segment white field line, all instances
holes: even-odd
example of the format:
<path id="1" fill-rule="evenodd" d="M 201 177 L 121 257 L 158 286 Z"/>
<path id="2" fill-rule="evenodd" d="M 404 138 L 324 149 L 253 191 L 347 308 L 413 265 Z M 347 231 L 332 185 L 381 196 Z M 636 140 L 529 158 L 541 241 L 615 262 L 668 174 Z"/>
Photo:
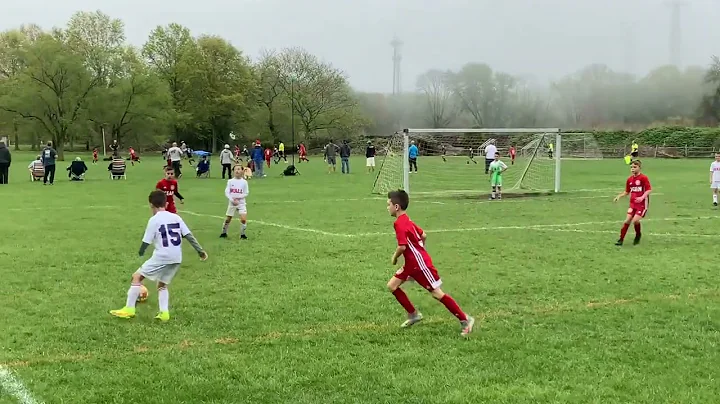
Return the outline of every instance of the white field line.
<path id="1" fill-rule="evenodd" d="M 35 399 L 33 396 L 20 380 L 13 374 L 11 370 L 0 364 L 0 389 L 16 399 L 21 404 L 42 404 L 42 402 Z"/>
<path id="2" fill-rule="evenodd" d="M 288 230 L 312 233 L 317 234 L 328 236 L 339 237 L 345 237 L 347 238 L 359 236 L 355 234 L 338 233 L 328 232 L 316 229 L 291 226 L 275 223 L 258 220 L 248 220 L 248 222 L 262 225 L 267 226 L 280 228 Z M 225 216 L 212 215 L 193 212 L 191 211 L 181 210 L 178 212 L 195 216 L 215 218 L 218 219 L 225 219 Z"/>
<path id="3" fill-rule="evenodd" d="M 584 233 L 607 234 L 618 234 L 618 231 L 608 230 L 592 230 L 572 229 L 550 228 L 534 228 L 528 230 L 541 231 L 561 232 Z M 717 238 L 717 235 L 707 234 L 691 234 L 669 233 L 656 233 L 643 233 L 647 235 L 655 237 L 655 236 L 675 238 Z"/>

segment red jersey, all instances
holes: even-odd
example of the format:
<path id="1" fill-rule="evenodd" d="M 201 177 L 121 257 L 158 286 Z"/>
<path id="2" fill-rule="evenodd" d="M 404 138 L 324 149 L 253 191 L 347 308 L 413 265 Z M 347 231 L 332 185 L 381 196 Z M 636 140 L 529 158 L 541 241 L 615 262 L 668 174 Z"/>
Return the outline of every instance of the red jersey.
<path id="1" fill-rule="evenodd" d="M 305 145 L 301 144 L 299 147 L 299 153 L 300 155 L 304 155 L 306 154 L 306 150 Z"/>
<path id="2" fill-rule="evenodd" d="M 173 213 L 177 213 L 174 200 L 174 195 L 178 188 L 178 184 L 176 180 L 172 180 L 162 179 L 156 185 L 156 189 L 163 191 L 166 195 L 167 200 L 167 204 L 166 211 Z"/>
<path id="3" fill-rule="evenodd" d="M 133 158 L 135 155 L 135 150 L 132 148 L 129 149 L 129 153 Z"/>
<path id="4" fill-rule="evenodd" d="M 96 157 L 98 156 L 98 151 L 96 147 L 94 150 L 93 148 L 93 156 Z"/>
<path id="5" fill-rule="evenodd" d="M 640 203 L 636 203 L 635 199 L 640 197 L 647 191 L 652 190 L 650 182 L 647 176 L 641 173 L 637 175 L 632 175 L 627 179 L 626 184 L 625 192 L 629 193 L 630 197 L 630 208 L 645 211 L 649 205 L 649 196 Z"/>
<path id="6" fill-rule="evenodd" d="M 272 150 L 268 148 L 264 151 L 266 160 L 270 160 L 272 156 Z"/>
<path id="7" fill-rule="evenodd" d="M 423 230 L 413 222 L 410 219 L 407 214 L 403 214 L 396 219 L 394 226 L 398 245 L 407 247 L 403 253 L 405 264 L 405 268 L 412 270 L 418 269 L 423 270 L 434 269 L 431 258 L 425 248 L 421 237 Z"/>
<path id="8" fill-rule="evenodd" d="M 509 150 L 511 156 L 513 157 L 516 155 L 516 151 L 515 148 L 510 148 L 510 152 Z"/>

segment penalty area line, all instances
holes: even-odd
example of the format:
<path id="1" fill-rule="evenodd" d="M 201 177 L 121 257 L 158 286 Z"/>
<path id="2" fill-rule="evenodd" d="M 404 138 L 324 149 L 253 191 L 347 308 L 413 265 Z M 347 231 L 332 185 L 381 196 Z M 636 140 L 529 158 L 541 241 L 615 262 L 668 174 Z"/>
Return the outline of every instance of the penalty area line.
<path id="1" fill-rule="evenodd" d="M 8 367 L 0 364 L 0 389 L 16 399 L 20 404 L 43 404 L 43 402 L 36 399 L 25 386 L 13 373 Z"/>
<path id="2" fill-rule="evenodd" d="M 318 234 L 328 236 L 350 238 L 356 237 L 359 235 L 353 234 L 328 232 L 312 228 L 307 228 L 292 226 L 276 223 L 257 220 L 250 220 L 249 218 L 248 223 L 254 223 L 265 226 L 274 227 L 289 230 L 303 232 Z M 178 212 L 194 216 L 205 217 L 219 219 L 225 219 L 225 216 L 203 214 L 185 210 L 181 210 Z"/>

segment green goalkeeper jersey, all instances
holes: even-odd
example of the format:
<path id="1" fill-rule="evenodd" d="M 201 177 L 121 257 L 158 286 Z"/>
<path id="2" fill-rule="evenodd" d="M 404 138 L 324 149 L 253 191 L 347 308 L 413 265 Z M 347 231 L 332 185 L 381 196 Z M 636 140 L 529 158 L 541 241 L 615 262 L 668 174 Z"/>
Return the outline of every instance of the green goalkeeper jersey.
<path id="1" fill-rule="evenodd" d="M 489 166 L 489 171 L 493 177 L 500 177 L 502 173 L 503 170 L 507 168 L 506 164 L 499 160 L 495 160 L 497 161 L 492 161 Z"/>

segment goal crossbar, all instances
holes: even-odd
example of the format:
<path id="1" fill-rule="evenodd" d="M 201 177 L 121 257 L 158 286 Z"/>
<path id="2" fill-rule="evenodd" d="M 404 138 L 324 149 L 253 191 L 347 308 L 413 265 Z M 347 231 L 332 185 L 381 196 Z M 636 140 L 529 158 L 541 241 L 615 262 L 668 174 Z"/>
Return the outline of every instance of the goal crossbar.
<path id="1" fill-rule="evenodd" d="M 430 129 L 432 128 L 425 129 L 421 129 L 409 128 L 402 131 L 408 133 L 512 133 L 561 133 L 561 129 L 557 128 L 499 128 L 495 129 L 489 128 L 459 129 Z"/>

